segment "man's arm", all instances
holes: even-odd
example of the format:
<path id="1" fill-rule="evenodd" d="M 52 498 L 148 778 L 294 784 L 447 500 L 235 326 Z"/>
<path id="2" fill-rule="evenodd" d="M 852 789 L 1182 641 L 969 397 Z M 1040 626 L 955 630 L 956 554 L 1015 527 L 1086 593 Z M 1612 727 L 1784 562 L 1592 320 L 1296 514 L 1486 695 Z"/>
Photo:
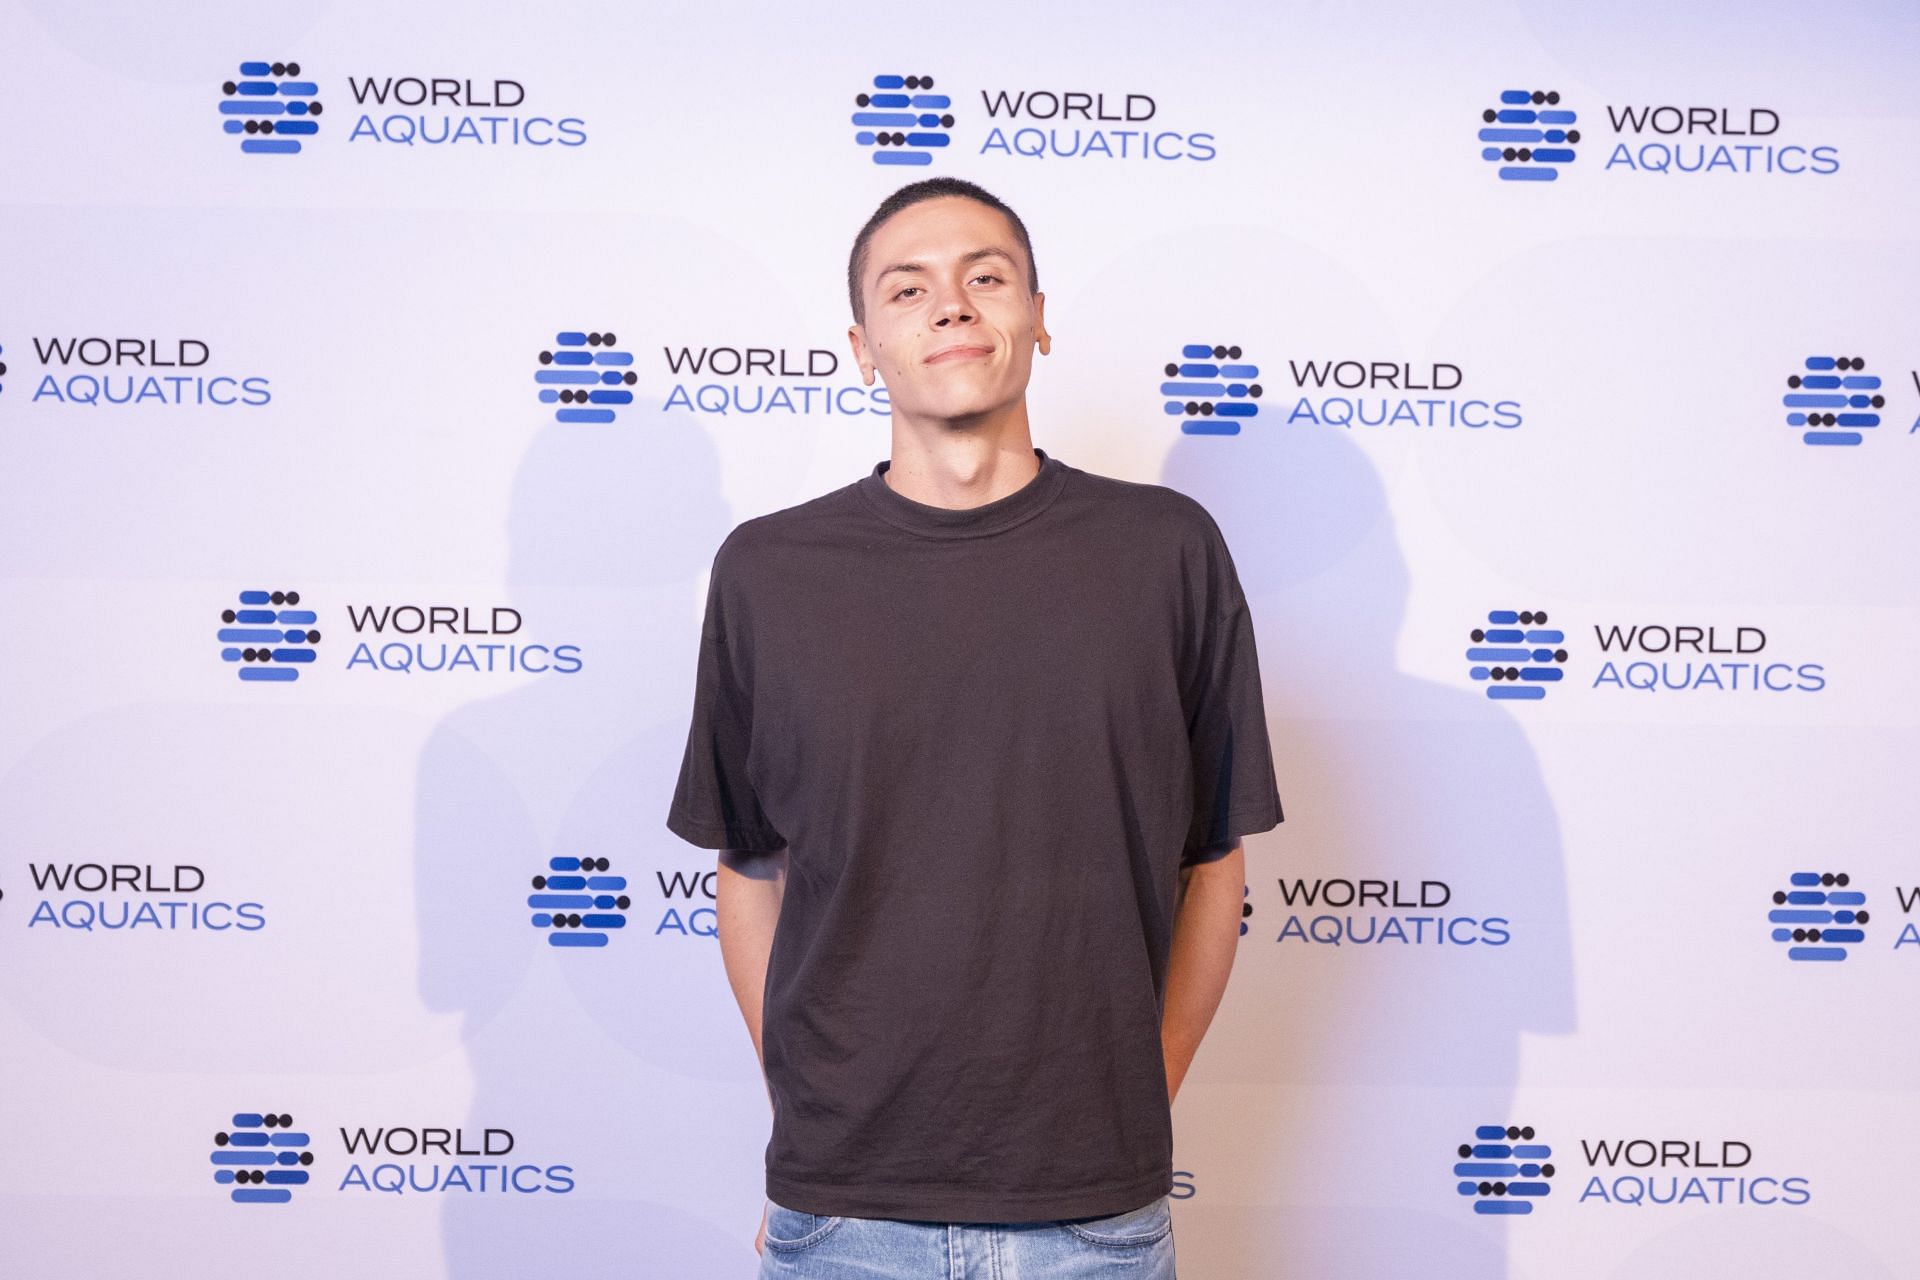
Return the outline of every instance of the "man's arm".
<path id="1" fill-rule="evenodd" d="M 762 1016 L 765 980 L 774 935 L 784 896 L 789 851 L 785 848 L 773 853 L 720 850 L 716 889 L 717 932 L 728 980 L 745 1019 L 756 1054 L 761 1061 L 765 1085 L 762 1039 Z"/>
<path id="2" fill-rule="evenodd" d="M 1237 950 L 1244 898 L 1244 847 L 1238 839 L 1225 850 L 1209 850 L 1204 859 L 1182 868 L 1166 983 L 1162 1033 L 1169 1102 L 1173 1101 L 1223 996 Z"/>

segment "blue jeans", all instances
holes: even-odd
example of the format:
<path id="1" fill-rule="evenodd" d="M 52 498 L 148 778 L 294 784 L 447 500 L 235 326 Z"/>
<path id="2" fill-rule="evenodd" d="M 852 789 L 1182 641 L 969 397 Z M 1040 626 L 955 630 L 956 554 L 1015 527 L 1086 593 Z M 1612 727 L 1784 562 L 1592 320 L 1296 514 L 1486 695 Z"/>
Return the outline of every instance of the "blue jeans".
<path id="1" fill-rule="evenodd" d="M 759 1280 L 1046 1280 L 1128 1276 L 1140 1280 L 1176 1280 L 1170 1197 L 1163 1195 L 1143 1206 L 1113 1216 L 1037 1223 L 957 1224 L 818 1215 L 789 1209 L 769 1200 Z"/>

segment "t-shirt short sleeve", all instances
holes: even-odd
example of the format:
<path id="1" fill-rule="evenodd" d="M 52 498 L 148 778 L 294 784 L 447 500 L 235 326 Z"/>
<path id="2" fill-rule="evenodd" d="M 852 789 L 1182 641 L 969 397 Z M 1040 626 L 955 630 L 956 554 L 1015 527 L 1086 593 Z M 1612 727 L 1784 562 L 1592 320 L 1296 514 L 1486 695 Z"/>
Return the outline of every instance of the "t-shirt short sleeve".
<path id="1" fill-rule="evenodd" d="M 769 821 L 749 779 L 747 762 L 753 724 L 751 677 L 742 668 L 740 636 L 730 636 L 725 601 L 731 585 L 724 577 L 726 546 L 721 547 L 710 576 L 689 732 L 678 780 L 666 821 L 667 828 L 691 843 L 704 848 L 773 852 L 785 846 L 786 840 Z"/>
<path id="2" fill-rule="evenodd" d="M 1209 519 L 1211 540 L 1203 628 L 1187 698 L 1194 796 L 1193 811 L 1181 860 L 1183 866 L 1205 861 L 1230 849 L 1241 836 L 1269 830 L 1283 820 L 1269 737 L 1252 618 L 1226 545 Z"/>

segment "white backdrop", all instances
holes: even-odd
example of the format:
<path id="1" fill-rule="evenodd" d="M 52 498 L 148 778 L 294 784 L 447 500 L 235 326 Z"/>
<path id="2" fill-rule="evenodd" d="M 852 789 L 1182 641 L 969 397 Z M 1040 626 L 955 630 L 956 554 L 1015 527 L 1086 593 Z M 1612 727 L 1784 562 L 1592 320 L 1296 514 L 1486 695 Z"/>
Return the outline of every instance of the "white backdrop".
<path id="1" fill-rule="evenodd" d="M 1248 925 L 1227 997 L 1176 1106 L 1176 1240 L 1183 1276 L 1898 1276 L 1920 1269 L 1905 1213 L 1915 1187 L 1916 792 L 1916 525 L 1915 12 L 1900 4 L 1699 9 L 1633 1 L 1587 12 L 1560 5 L 986 6 L 908 13 L 857 7 L 8 4 L 0 16 L 0 522 L 6 581 L 0 783 L 0 1269 L 24 1276 L 191 1276 L 270 1265 L 283 1276 L 752 1275 L 768 1102 L 713 939 L 712 860 L 663 828 L 685 734 L 707 564 L 733 524 L 854 481 L 888 453 L 884 388 L 863 389 L 846 351 L 845 251 L 865 215 L 900 182 L 943 172 L 982 182 L 1029 222 L 1055 342 L 1030 391 L 1035 443 L 1076 467 L 1189 491 L 1222 523 L 1253 607 L 1288 822 L 1248 841 Z M 1263 391 L 1238 434 L 1190 434 L 1163 411 L 1163 366 L 1189 344 L 1240 346 Z M 562 857 L 606 859 L 628 902 L 605 947 L 555 948 L 530 921 L 530 879 Z M 1554 91 L 1583 135 L 1553 181 L 1502 181 L 1478 134 L 1503 90 Z M 558 423 L 534 376 L 559 332 L 612 334 L 637 377 L 611 423 Z M 850 117 L 881 75 L 932 76 L 955 121 L 926 165 L 875 164 Z M 1563 675 L 1538 701 L 1489 697 L 1466 652 L 1492 610 L 1545 611 Z M 1857 445 L 1809 448 L 1783 400 L 1811 357 L 1859 359 L 1882 401 Z M 256 59 L 324 107 L 298 153 L 247 154 L 219 105 Z M 311 663 L 225 662 L 221 615 L 249 591 L 298 591 Z M 1552 1150 L 1546 1196 L 1482 1195 L 1456 1148 L 1509 1124 Z M 1846 874 L 1858 941 L 1775 940 L 1794 873 Z M 306 1150 L 312 1164 L 223 1165 L 214 1154 Z M 1070 101 L 1128 119 L 1034 118 Z M 408 606 L 459 610 L 415 635 Z"/>

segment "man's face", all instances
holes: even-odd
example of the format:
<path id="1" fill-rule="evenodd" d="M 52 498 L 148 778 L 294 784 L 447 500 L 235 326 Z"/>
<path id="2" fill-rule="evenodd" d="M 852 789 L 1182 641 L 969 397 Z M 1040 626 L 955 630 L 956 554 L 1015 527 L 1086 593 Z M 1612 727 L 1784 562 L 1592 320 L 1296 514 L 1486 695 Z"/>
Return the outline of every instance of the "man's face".
<path id="1" fill-rule="evenodd" d="M 884 380 L 893 410 L 913 417 L 952 420 L 981 416 L 1020 402 L 1026 391 L 1035 345 L 1044 355 L 1051 345 L 1043 320 L 1044 295 L 1028 291 L 1029 265 L 1009 221 L 998 211 L 966 197 L 941 197 L 913 204 L 883 223 L 870 238 L 862 282 L 866 320 L 849 328 L 849 340 L 867 386 L 877 373 Z"/>

